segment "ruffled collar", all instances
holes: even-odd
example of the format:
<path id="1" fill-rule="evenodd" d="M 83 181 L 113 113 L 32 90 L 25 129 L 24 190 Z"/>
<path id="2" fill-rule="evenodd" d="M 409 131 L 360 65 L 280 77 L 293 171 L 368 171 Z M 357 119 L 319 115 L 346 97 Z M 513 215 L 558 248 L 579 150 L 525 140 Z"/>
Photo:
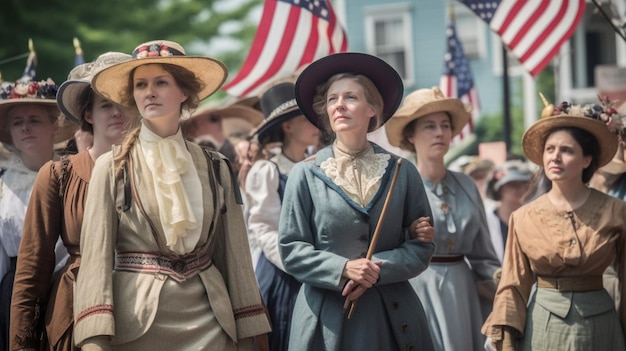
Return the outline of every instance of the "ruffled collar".
<path id="1" fill-rule="evenodd" d="M 184 254 L 192 251 L 199 240 L 202 224 L 203 207 L 201 185 L 199 178 L 181 132 L 179 128 L 176 134 L 165 138 L 160 137 L 144 125 L 142 125 L 139 136 L 142 151 L 151 174 L 154 186 L 154 195 L 157 201 L 160 219 L 167 245 L 170 249 L 179 254 Z"/>
<path id="2" fill-rule="evenodd" d="M 368 147 L 364 150 L 355 155 L 351 155 L 337 148 L 335 143 L 332 147 L 333 156 L 327 159 L 320 164 L 322 171 L 349 196 L 352 200 L 364 207 L 374 198 L 380 186 L 381 180 L 386 171 L 386 167 L 391 156 L 386 153 L 376 153 L 372 145 L 368 143 Z"/>

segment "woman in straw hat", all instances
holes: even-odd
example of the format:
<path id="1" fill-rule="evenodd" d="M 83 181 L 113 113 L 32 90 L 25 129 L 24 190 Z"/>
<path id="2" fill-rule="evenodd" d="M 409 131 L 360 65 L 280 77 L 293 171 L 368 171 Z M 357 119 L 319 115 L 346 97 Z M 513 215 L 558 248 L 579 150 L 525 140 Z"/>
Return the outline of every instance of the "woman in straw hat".
<path id="1" fill-rule="evenodd" d="M 114 52 L 101 54 L 95 61 L 75 67 L 70 73 L 67 81 L 60 86 L 57 96 L 57 105 L 66 118 L 94 136 L 93 144 L 87 150 L 58 161 L 47 162 L 40 170 L 35 183 L 26 215 L 22 241 L 18 257 L 11 315 L 11 350 L 35 348 L 41 342 L 33 320 L 45 317 L 39 312 L 46 308 L 45 323 L 47 338 L 42 348 L 48 350 L 75 350 L 73 339 L 73 286 L 80 263 L 79 241 L 85 200 L 94 162 L 101 155 L 110 150 L 112 145 L 121 143 L 129 118 L 130 111 L 94 93 L 90 86 L 92 76 L 104 68 L 130 59 L 130 55 Z M 53 279 L 51 264 L 55 259 L 54 244 L 60 237 L 71 256 L 58 278 Z"/>
<path id="2" fill-rule="evenodd" d="M 73 126 L 63 123 L 54 99 L 58 88 L 51 79 L 45 81 L 23 81 L 12 84 L 4 84 L 0 90 L 0 143 L 13 152 L 5 159 L 0 160 L 0 275 L 2 282 L 0 286 L 0 350 L 7 350 L 9 345 L 9 316 L 15 268 L 26 210 L 38 170 L 43 164 L 52 159 L 58 159 L 53 150 L 54 144 L 68 140 L 73 132 Z M 66 258 L 67 252 L 60 243 L 57 247 L 57 258 L 56 263 L 62 265 L 61 261 Z M 54 260 L 49 266 L 42 269 L 54 269 L 55 264 Z"/>
<path id="3" fill-rule="evenodd" d="M 546 106 L 541 119 L 533 124 L 523 135 L 522 144 L 524 152 L 528 159 L 542 167 L 539 176 L 546 179 L 547 188 L 536 198 L 513 213 L 510 222 L 501 279 L 494 302 L 493 311 L 481 331 L 493 339 L 497 350 L 625 350 L 623 329 L 626 325 L 626 310 L 622 308 L 616 313 L 613 302 L 603 286 L 602 275 L 606 268 L 614 262 L 621 267 L 625 267 L 626 203 L 620 200 L 588 187 L 587 183 L 595 171 L 609 162 L 616 152 L 617 139 L 604 122 L 611 122 L 613 114 L 601 105 L 573 106 L 565 102 L 555 109 L 553 105 Z M 535 283 L 538 289 L 531 296 L 531 288 Z"/>
<path id="4" fill-rule="evenodd" d="M 174 42 L 159 40 L 141 44 L 133 51 L 131 60 L 104 69 L 93 78 L 92 85 L 97 93 L 115 102 L 135 109 L 141 117 L 139 126 L 129 132 L 120 147 L 100 157 L 94 167 L 84 215 L 91 219 L 83 224 L 81 236 L 81 272 L 77 279 L 75 302 L 75 342 L 85 350 L 252 350 L 255 336 L 269 332 L 270 328 L 261 300 L 252 268 L 237 186 L 229 164 L 220 154 L 206 151 L 183 138 L 179 125 L 182 113 L 196 108 L 199 102 L 217 90 L 226 78 L 226 67 L 220 62 L 207 57 L 187 56 L 181 46 Z"/>
<path id="5" fill-rule="evenodd" d="M 480 334 L 480 325 L 484 321 L 480 297 L 487 297 L 486 306 L 482 308 L 489 310 L 495 287 L 492 277 L 500 265 L 491 243 L 481 196 L 474 182 L 468 175 L 446 169 L 443 156 L 449 151 L 451 139 L 458 134 L 469 120 L 470 115 L 461 101 L 455 98 L 446 98 L 438 87 L 430 89 L 419 89 L 406 96 L 402 105 L 385 127 L 390 144 L 416 154 L 417 167 L 424 181 L 425 190 L 433 212 L 436 250 L 427 271 L 410 281 L 424 304 L 436 349 L 448 351 L 459 350 L 483 350 L 484 337 Z"/>
<path id="6" fill-rule="evenodd" d="M 282 82 L 271 87 L 262 94 L 260 103 L 266 119 L 255 131 L 261 146 L 265 147 L 268 143 L 281 142 L 280 150 L 268 160 L 257 160 L 251 168 L 246 179 L 246 192 L 249 200 L 249 209 L 248 226 L 253 244 L 261 250 L 256 269 L 256 275 L 263 298 L 269 313 L 273 329 L 269 336 L 270 351 L 288 350 L 289 332 L 294 302 L 301 283 L 285 272 L 278 251 L 278 227 L 285 184 L 291 170 L 296 163 L 306 159 L 308 146 L 318 144 L 320 131 L 303 115 L 296 102 L 294 84 L 289 82 Z"/>
<path id="7" fill-rule="evenodd" d="M 301 73 L 296 83 L 296 99 L 301 110 L 310 121 L 324 132 L 335 134 L 334 142 L 293 167 L 286 184 L 279 226 L 279 252 L 286 271 L 303 283 L 294 307 L 289 346 L 290 350 L 433 350 L 422 304 L 407 281 L 426 269 L 434 248 L 432 241 L 433 228 L 429 224 L 430 211 L 418 173 L 414 167 L 398 167 L 398 157 L 367 141 L 367 133 L 375 130 L 389 119 L 401 101 L 403 86 L 401 78 L 393 68 L 377 57 L 361 53 L 342 53 L 328 56 L 312 63 Z M 370 260 L 366 257 L 376 226 L 380 225 L 380 237 L 373 249 L 374 253 Z M 345 307 L 357 302 L 346 317 Z"/>

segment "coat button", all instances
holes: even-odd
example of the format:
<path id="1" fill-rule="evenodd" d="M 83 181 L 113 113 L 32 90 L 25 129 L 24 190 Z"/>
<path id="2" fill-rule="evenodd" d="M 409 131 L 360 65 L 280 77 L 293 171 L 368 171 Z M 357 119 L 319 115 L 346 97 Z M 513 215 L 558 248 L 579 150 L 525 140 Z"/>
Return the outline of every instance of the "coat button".
<path id="1" fill-rule="evenodd" d="M 408 328 L 408 324 L 405 322 L 403 322 L 400 327 L 401 327 L 402 331 L 405 332 L 406 332 Z"/>
<path id="2" fill-rule="evenodd" d="M 399 305 L 400 304 L 396 301 L 393 301 L 392 304 L 393 309 L 396 310 L 398 309 Z"/>
<path id="3" fill-rule="evenodd" d="M 572 245 L 572 246 L 576 244 L 576 240 L 575 239 L 571 239 L 570 241 L 570 245 Z"/>
<path id="4" fill-rule="evenodd" d="M 412 344 L 408 344 L 406 348 L 407 351 L 413 351 L 414 349 L 414 345 Z"/>

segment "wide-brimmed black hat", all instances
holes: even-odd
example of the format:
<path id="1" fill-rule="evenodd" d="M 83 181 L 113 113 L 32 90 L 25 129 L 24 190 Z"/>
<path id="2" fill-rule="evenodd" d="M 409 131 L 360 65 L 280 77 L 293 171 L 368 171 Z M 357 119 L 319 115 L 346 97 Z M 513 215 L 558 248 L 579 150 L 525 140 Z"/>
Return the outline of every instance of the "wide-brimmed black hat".
<path id="1" fill-rule="evenodd" d="M 297 79 L 295 86 L 295 97 L 300 108 L 309 121 L 323 130 L 323 124 L 313 107 L 313 101 L 318 86 L 324 83 L 332 76 L 339 73 L 351 73 L 366 76 L 374 83 L 383 99 L 382 124 L 391 118 L 401 103 L 404 89 L 402 79 L 395 69 L 383 60 L 375 56 L 363 53 L 351 52 L 346 52 L 326 56 L 312 63 L 304 69 Z"/>
<path id="2" fill-rule="evenodd" d="M 289 82 L 284 82 L 275 85 L 267 89 L 260 98 L 260 103 L 265 119 L 252 134 L 258 134 L 258 140 L 264 143 L 277 141 L 278 136 L 277 129 L 284 122 L 292 118 L 299 116 L 303 114 L 296 101 L 295 96 L 295 87 L 293 83 Z"/>

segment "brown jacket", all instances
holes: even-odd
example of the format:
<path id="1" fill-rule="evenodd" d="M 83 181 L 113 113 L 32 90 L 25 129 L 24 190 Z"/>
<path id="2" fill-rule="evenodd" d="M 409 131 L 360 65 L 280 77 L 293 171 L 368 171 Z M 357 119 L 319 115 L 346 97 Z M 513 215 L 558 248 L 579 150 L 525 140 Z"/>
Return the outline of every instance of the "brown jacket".
<path id="1" fill-rule="evenodd" d="M 91 173 L 94 163 L 87 151 L 71 156 L 65 168 L 61 165 L 63 161 L 52 161 L 45 164 L 40 170 L 34 186 L 25 218 L 21 244 L 19 252 L 12 301 L 10 329 L 10 349 L 14 350 L 33 347 L 38 343 L 34 338 L 37 317 L 41 308 L 47 304 L 45 323 L 50 344 L 55 345 L 62 337 L 71 338 L 71 333 L 64 335 L 73 325 L 73 283 L 80 264 L 79 243 L 85 202 Z M 53 272 L 55 265 L 54 249 L 59 235 L 70 254 L 70 260 L 57 278 L 53 280 Z M 60 189 L 64 189 L 61 196 Z"/>

